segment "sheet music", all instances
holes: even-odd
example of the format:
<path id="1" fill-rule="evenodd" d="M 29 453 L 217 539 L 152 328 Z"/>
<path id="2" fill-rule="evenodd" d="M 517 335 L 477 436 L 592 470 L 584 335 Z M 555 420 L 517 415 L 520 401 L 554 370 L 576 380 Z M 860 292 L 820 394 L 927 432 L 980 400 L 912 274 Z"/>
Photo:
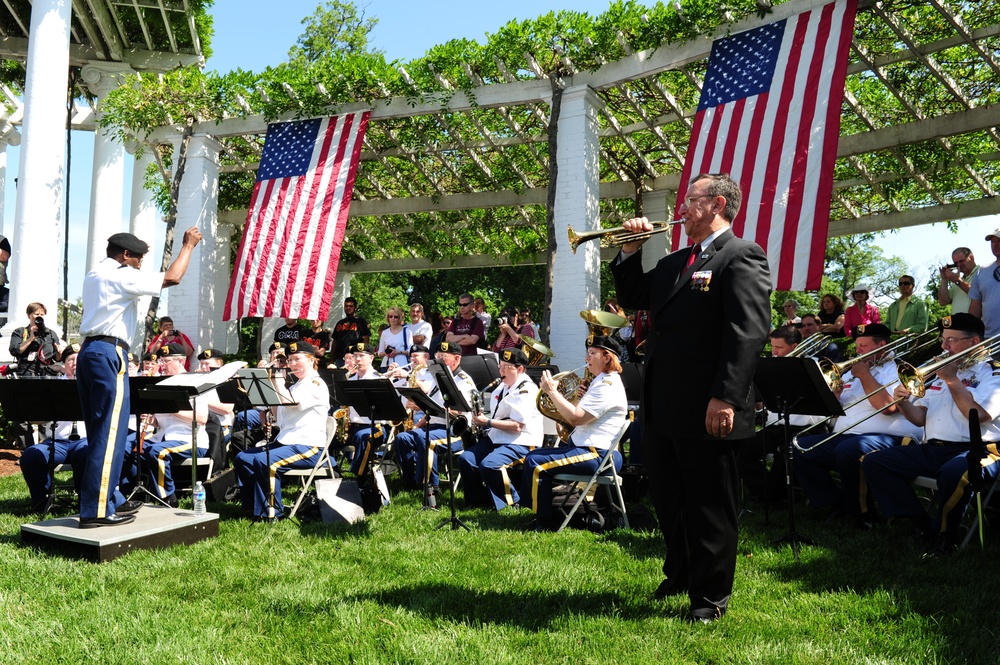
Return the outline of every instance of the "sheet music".
<path id="1" fill-rule="evenodd" d="M 222 367 L 207 373 L 185 373 L 168 377 L 157 383 L 157 388 L 170 387 L 182 387 L 193 388 L 199 394 L 219 385 L 232 378 L 241 369 L 248 365 L 243 361 L 235 361 L 226 364 Z"/>

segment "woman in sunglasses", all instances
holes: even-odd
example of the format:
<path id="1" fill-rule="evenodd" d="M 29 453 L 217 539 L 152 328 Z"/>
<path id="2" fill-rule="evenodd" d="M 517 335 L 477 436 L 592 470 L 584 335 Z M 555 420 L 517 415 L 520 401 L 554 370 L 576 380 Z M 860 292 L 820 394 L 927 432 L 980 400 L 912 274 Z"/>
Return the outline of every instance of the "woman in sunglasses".
<path id="1" fill-rule="evenodd" d="M 394 362 L 401 366 L 408 362 L 407 355 L 410 344 L 410 337 L 403 323 L 403 309 L 396 307 L 389 307 L 386 312 L 386 320 L 388 327 L 381 331 L 377 355 L 381 359 L 381 367 L 383 371 L 387 370 L 390 364 Z"/>

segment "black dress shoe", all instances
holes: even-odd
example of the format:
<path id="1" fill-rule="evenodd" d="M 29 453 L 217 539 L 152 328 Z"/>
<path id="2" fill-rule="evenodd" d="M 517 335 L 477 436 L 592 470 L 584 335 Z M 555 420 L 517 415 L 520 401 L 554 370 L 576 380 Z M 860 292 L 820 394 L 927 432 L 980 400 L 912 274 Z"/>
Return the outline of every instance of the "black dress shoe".
<path id="1" fill-rule="evenodd" d="M 116 507 L 116 514 L 121 515 L 133 515 L 139 511 L 143 507 L 143 503 L 141 501 L 133 500 L 129 500 Z"/>
<path id="2" fill-rule="evenodd" d="M 172 494 L 161 500 L 164 502 L 171 508 L 177 508 L 179 504 L 175 494 Z"/>
<path id="3" fill-rule="evenodd" d="M 685 586 L 668 579 L 664 579 L 660 584 L 654 593 L 654 599 L 662 600 L 672 596 L 685 594 L 689 591 Z"/>
<path id="4" fill-rule="evenodd" d="M 709 624 L 719 619 L 725 614 L 725 610 L 717 607 L 712 608 L 706 608 L 691 610 L 685 620 L 690 623 L 696 623 Z"/>
<path id="5" fill-rule="evenodd" d="M 79 523 L 79 528 L 93 528 L 105 526 L 116 526 L 130 523 L 135 520 L 135 515 L 122 515 L 114 514 L 101 518 L 80 518 Z"/>

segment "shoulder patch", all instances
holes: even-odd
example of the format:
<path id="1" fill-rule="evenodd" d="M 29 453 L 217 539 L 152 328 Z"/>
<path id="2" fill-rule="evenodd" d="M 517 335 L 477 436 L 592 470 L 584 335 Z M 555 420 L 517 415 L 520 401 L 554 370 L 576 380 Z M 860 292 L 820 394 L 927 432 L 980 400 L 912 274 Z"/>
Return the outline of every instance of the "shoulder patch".
<path id="1" fill-rule="evenodd" d="M 603 386 L 604 385 L 613 385 L 612 381 L 608 380 L 610 379 L 606 379 L 602 381 Z"/>
<path id="2" fill-rule="evenodd" d="M 995 371 L 1000 371 L 1000 361 L 991 359 L 988 361 L 991 368 Z"/>
<path id="3" fill-rule="evenodd" d="M 517 394 L 521 394 L 521 395 L 525 394 L 529 394 L 529 391 L 525 389 L 518 392 Z"/>

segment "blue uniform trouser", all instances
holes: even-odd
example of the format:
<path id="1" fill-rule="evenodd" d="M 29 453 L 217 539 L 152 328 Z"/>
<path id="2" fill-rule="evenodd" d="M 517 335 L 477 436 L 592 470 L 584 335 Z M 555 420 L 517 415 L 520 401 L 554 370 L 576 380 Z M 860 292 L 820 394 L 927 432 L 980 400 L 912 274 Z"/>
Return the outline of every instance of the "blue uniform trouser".
<path id="1" fill-rule="evenodd" d="M 552 448 L 541 448 L 530 451 L 525 457 L 522 484 L 524 496 L 531 496 L 531 507 L 542 524 L 550 524 L 552 516 L 552 478 L 555 474 L 568 473 L 583 475 L 592 474 L 597 470 L 605 450 L 592 447 L 577 447 L 570 441 L 569 445 Z M 622 464 L 621 454 L 616 450 L 613 455 L 615 469 L 620 471 Z"/>
<path id="2" fill-rule="evenodd" d="M 92 340 L 85 342 L 77 358 L 77 384 L 88 436 L 88 454 L 80 484 L 80 518 L 102 518 L 115 513 L 114 492 L 120 477 L 126 449 L 130 403 L 126 352 L 116 345 L 105 341 Z"/>
<path id="3" fill-rule="evenodd" d="M 243 488 L 240 495 L 244 511 L 260 518 L 280 517 L 283 512 L 280 475 L 291 469 L 311 469 L 315 464 L 322 450 L 321 446 L 299 445 L 285 445 L 273 443 L 265 447 L 248 449 L 238 454 L 234 462 L 234 468 Z M 273 512 L 269 510 L 268 495 L 273 492 L 274 498 Z"/>
<path id="4" fill-rule="evenodd" d="M 901 447 L 877 452 L 865 457 L 862 466 L 872 492 L 884 516 L 899 517 L 924 517 L 925 513 L 911 483 L 918 476 L 934 477 L 938 483 L 936 512 L 932 520 L 932 531 L 936 533 L 953 533 L 958 527 L 970 502 L 972 494 L 967 475 L 967 462 L 968 448 L 960 446 L 940 446 L 926 444 Z M 984 478 L 994 479 L 1000 470 L 1000 457 L 994 453 L 994 444 L 990 444 L 991 455 L 983 462 Z"/>
<path id="5" fill-rule="evenodd" d="M 438 450 L 444 450 L 447 446 L 447 432 L 443 425 L 432 425 L 428 434 L 424 428 L 416 429 L 397 435 L 395 440 L 404 480 L 408 477 L 418 486 L 428 481 L 433 486 L 439 486 L 439 480 L 437 454 Z M 453 437 L 451 441 L 451 451 L 456 452 L 462 449 L 462 442 L 460 437 Z"/>
<path id="6" fill-rule="evenodd" d="M 53 442 L 51 438 L 25 449 L 20 458 L 20 467 L 28 488 L 32 507 L 39 508 L 46 502 L 52 490 L 52 485 L 50 473 L 50 456 L 55 456 L 51 462 L 52 466 L 68 463 L 72 465 L 74 482 L 79 492 L 79 481 L 82 476 L 87 456 L 87 439 L 83 438 L 77 440 L 57 439 Z"/>
<path id="7" fill-rule="evenodd" d="M 191 442 L 187 441 L 166 440 L 161 442 L 151 443 L 145 443 L 143 456 L 158 496 L 162 498 L 166 498 L 175 493 L 175 485 L 172 477 L 171 462 L 190 459 L 192 455 Z M 208 449 L 199 447 L 197 451 L 197 457 L 202 458 L 208 455 Z"/>
<path id="8" fill-rule="evenodd" d="M 510 482 L 510 470 L 521 465 L 525 457 L 532 448 L 513 444 L 495 445 L 488 437 L 483 436 L 476 445 L 466 450 L 458 459 L 466 503 L 472 505 L 491 505 L 499 510 L 519 502 L 520 497 L 515 485 Z"/>
<path id="9" fill-rule="evenodd" d="M 856 517 L 867 512 L 867 485 L 861 481 L 861 461 L 868 453 L 898 446 L 903 442 L 903 437 L 874 433 L 870 434 L 844 434 L 835 436 L 821 445 L 815 445 L 829 436 L 824 434 L 801 437 L 797 443 L 808 451 L 793 448 L 793 459 L 795 478 L 803 488 L 811 505 L 818 508 L 836 506 L 842 506 L 845 516 Z M 840 477 L 840 486 L 835 482 L 830 474 L 836 470 Z"/>
<path id="10" fill-rule="evenodd" d="M 348 445 L 354 448 L 353 456 L 349 469 L 353 474 L 360 475 L 366 471 L 370 461 L 371 452 L 369 449 L 369 442 L 372 431 L 372 427 L 352 425 L 349 430 Z M 378 446 L 383 439 L 377 439 L 376 443 Z"/>

